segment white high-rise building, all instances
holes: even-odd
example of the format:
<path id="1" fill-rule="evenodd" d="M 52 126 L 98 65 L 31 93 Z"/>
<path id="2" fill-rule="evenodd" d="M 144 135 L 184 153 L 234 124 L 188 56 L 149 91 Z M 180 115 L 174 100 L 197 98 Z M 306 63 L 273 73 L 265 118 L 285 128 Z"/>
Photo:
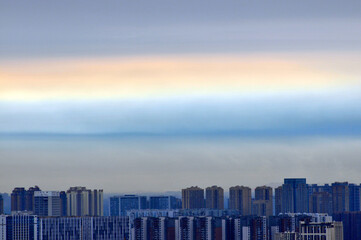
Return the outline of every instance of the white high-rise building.
<path id="1" fill-rule="evenodd" d="M 309 223 L 301 222 L 300 225 L 300 233 L 302 237 L 302 239 L 310 239 L 331 240 L 343 240 L 343 226 L 342 222 L 331 222 L 315 223 L 313 222 Z"/>

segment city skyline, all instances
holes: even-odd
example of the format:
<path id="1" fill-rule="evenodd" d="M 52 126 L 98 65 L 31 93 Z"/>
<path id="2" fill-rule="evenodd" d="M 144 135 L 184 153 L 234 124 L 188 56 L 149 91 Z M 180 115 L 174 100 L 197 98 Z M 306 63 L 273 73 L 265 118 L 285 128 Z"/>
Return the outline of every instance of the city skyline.
<path id="1" fill-rule="evenodd" d="M 301 220 L 306 216 L 313 216 L 320 220 L 331 224 L 333 217 L 347 225 L 343 228 L 345 239 L 357 239 L 353 234 L 351 229 L 357 229 L 357 219 L 352 219 L 352 225 L 346 218 L 359 216 L 361 208 L 361 184 L 355 184 L 347 182 L 334 182 L 321 185 L 307 182 L 306 178 L 285 178 L 282 185 L 274 189 L 264 185 L 252 189 L 246 186 L 233 186 L 229 188 L 229 194 L 224 195 L 224 189 L 219 186 L 212 186 L 205 188 L 194 186 L 183 188 L 181 192 L 181 198 L 176 194 L 145 195 L 141 193 L 120 195 L 116 194 L 104 194 L 102 189 L 91 190 L 81 186 L 71 187 L 66 191 L 45 191 L 37 186 L 28 188 L 14 188 L 11 194 L 11 213 L 8 206 L 9 197 L 5 195 L 5 214 L 3 218 L 16 218 L 20 216 L 29 216 L 41 219 L 47 218 L 54 222 L 77 218 L 80 222 L 97 216 L 99 220 L 115 219 L 128 216 L 130 223 L 138 221 L 149 221 L 145 218 L 175 219 L 186 215 L 191 218 L 217 217 L 219 221 L 231 218 L 247 220 L 258 219 L 267 224 L 268 229 L 264 239 L 268 239 L 272 232 L 270 226 L 287 223 L 293 217 L 297 221 Z M 293 227 L 291 232 L 299 231 Z M 128 228 L 134 228 L 131 223 Z M 280 232 L 286 231 L 283 227 Z"/>

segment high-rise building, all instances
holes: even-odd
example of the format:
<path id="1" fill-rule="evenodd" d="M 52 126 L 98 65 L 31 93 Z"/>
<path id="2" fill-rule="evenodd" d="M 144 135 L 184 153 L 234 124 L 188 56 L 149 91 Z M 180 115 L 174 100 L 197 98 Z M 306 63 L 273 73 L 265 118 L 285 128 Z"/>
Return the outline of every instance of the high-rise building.
<path id="1" fill-rule="evenodd" d="M 335 213 L 334 212 L 333 217 L 335 221 L 340 221 L 343 223 L 344 235 L 344 240 L 360 240 L 361 238 L 361 211 L 359 212 L 341 212 Z"/>
<path id="2" fill-rule="evenodd" d="M 86 233 L 91 223 L 91 217 L 47 217 L 39 219 L 39 232 L 40 240 L 43 239 L 75 239 L 80 240 L 85 239 L 83 238 L 89 234 Z"/>
<path id="3" fill-rule="evenodd" d="M 267 224 L 266 217 L 249 216 L 233 217 L 195 216 L 179 216 L 174 218 L 168 217 L 137 217 L 130 225 L 131 240 L 142 240 L 146 239 L 157 240 L 209 240 L 207 239 L 216 240 L 267 240 Z"/>
<path id="4" fill-rule="evenodd" d="M 273 215 L 273 211 L 272 206 L 269 205 L 268 201 L 262 200 L 253 200 L 252 203 L 252 214 L 258 216 L 269 216 Z"/>
<path id="5" fill-rule="evenodd" d="M 308 212 L 309 207 L 308 188 L 305 178 L 286 178 L 285 180 L 284 178 L 284 183 L 282 186 L 282 212 L 285 213 L 297 213 Z"/>
<path id="6" fill-rule="evenodd" d="M 149 208 L 152 209 L 177 209 L 178 207 L 178 200 L 176 197 L 172 196 L 151 196 L 149 199 Z"/>
<path id="7" fill-rule="evenodd" d="M 34 192 L 37 191 L 41 191 L 41 189 L 37 186 L 33 187 L 31 187 L 26 191 L 25 198 L 26 199 L 25 204 L 25 210 L 32 212 L 34 211 L 33 206 L 34 208 Z"/>
<path id="8" fill-rule="evenodd" d="M 67 216 L 67 197 L 66 192 L 62 191 L 59 193 L 60 201 L 60 216 Z"/>
<path id="9" fill-rule="evenodd" d="M 252 203 L 252 214 L 259 216 L 269 216 L 273 215 L 273 191 L 271 187 L 263 186 L 255 188 L 255 199 Z"/>
<path id="10" fill-rule="evenodd" d="M 103 217 L 53 217 L 39 218 L 39 240 L 65 239 L 74 240 L 104 239 L 109 240 L 122 240 L 129 239 L 129 221 L 128 217 Z"/>
<path id="11" fill-rule="evenodd" d="M 204 216 L 206 217 L 200 217 L 194 218 L 194 239 L 213 239 L 217 240 L 217 239 L 221 240 L 222 238 L 222 224 L 220 220 L 220 219 L 212 217 L 208 217 Z"/>
<path id="12" fill-rule="evenodd" d="M 326 214 L 312 213 L 287 213 L 285 214 L 281 214 L 277 216 L 271 216 L 268 218 L 269 240 L 278 240 L 280 236 L 284 237 L 280 239 L 285 239 L 290 240 L 288 239 L 300 240 L 297 238 L 292 238 L 299 234 L 287 234 L 290 233 L 300 233 L 300 223 L 303 222 L 307 223 L 311 222 L 318 223 L 327 223 L 332 222 L 332 217 Z M 289 239 L 285 237 L 290 237 Z M 322 238 L 317 239 L 321 240 Z"/>
<path id="13" fill-rule="evenodd" d="M 6 240 L 6 235 L 7 237 L 6 230 L 6 221 L 7 223 L 6 219 L 7 220 L 5 215 L 0 215 L 0 239 L 2 240 Z"/>
<path id="14" fill-rule="evenodd" d="M 251 194 L 251 190 L 249 187 L 241 186 L 234 186 L 229 189 L 230 198 L 229 203 L 229 208 L 239 210 L 241 215 L 251 215 L 252 206 L 251 203 L 252 198 Z"/>
<path id="15" fill-rule="evenodd" d="M 309 209 L 311 213 L 327 213 L 331 215 L 332 215 L 332 196 L 330 193 L 326 192 L 315 192 L 310 195 L 310 202 Z"/>
<path id="16" fill-rule="evenodd" d="M 205 207 L 204 194 L 204 189 L 197 187 L 198 186 L 194 187 L 192 185 L 192 187 L 184 189 L 182 189 L 182 208 L 185 209 L 198 209 L 203 208 Z"/>
<path id="17" fill-rule="evenodd" d="M 159 217 L 144 217 L 135 219 L 130 231 L 131 236 L 130 237 L 131 240 L 142 240 L 146 239 L 157 240 L 171 240 L 176 239 L 175 232 L 175 219 L 171 218 Z"/>
<path id="18" fill-rule="evenodd" d="M 360 211 L 361 209 L 360 207 L 361 203 L 361 185 L 351 184 L 349 184 L 349 210 L 352 211 Z"/>
<path id="19" fill-rule="evenodd" d="M 294 217 L 291 216 L 286 214 L 282 214 L 275 216 L 271 216 L 268 218 L 269 224 L 269 236 L 270 240 L 277 240 L 276 235 L 280 233 L 289 232 L 295 232 L 295 222 Z"/>
<path id="20" fill-rule="evenodd" d="M 255 200 L 272 200 L 273 196 L 273 191 L 271 187 L 265 186 L 260 186 L 255 189 Z"/>
<path id="21" fill-rule="evenodd" d="M 343 240 L 343 227 L 342 222 L 338 222 L 318 223 L 311 222 L 305 223 L 307 222 L 301 222 L 300 227 L 300 231 L 301 239 L 310 239 L 331 240 Z"/>
<path id="22" fill-rule="evenodd" d="M 96 189 L 91 192 L 90 208 L 91 210 L 91 216 L 103 216 L 104 214 L 103 203 L 104 205 L 103 198 L 103 191 L 102 189 L 96 190 Z"/>
<path id="23" fill-rule="evenodd" d="M 124 195 L 122 196 L 114 196 L 110 198 L 110 215 L 113 216 L 127 216 L 127 211 L 135 209 L 146 209 L 147 207 L 147 200 L 146 196 L 130 195 Z"/>
<path id="24" fill-rule="evenodd" d="M 314 184 L 310 184 L 309 186 L 308 184 L 309 194 L 310 195 L 311 195 L 316 192 L 326 192 L 330 194 L 332 194 L 332 188 L 329 184 L 321 185 Z"/>
<path id="25" fill-rule="evenodd" d="M 129 218 L 127 217 L 122 217 L 118 216 L 116 217 L 112 217 L 106 216 L 108 217 L 101 216 L 103 217 L 91 217 L 92 223 L 91 228 L 92 238 L 90 239 L 103 239 L 110 240 L 129 239 Z"/>
<path id="26" fill-rule="evenodd" d="M 230 232 L 234 232 L 234 238 L 229 238 L 232 239 L 241 239 L 262 240 L 267 240 L 268 233 L 267 225 L 267 221 L 266 217 L 252 216 L 242 216 L 240 217 L 234 218 L 231 222 L 232 226 L 230 227 L 234 229 Z"/>
<path id="27" fill-rule="evenodd" d="M 213 187 L 207 187 L 206 190 L 206 208 L 213 209 L 224 209 L 224 192 L 223 188 L 215 186 L 211 186 Z"/>
<path id="28" fill-rule="evenodd" d="M 38 217 L 31 215 L 21 213 L 23 214 L 4 215 L 0 215 L 0 239 L 3 240 L 38 240 Z"/>
<path id="29" fill-rule="evenodd" d="M 175 231 L 176 239 L 183 240 L 190 240 L 195 238 L 195 228 L 194 217 L 179 217 L 179 218 L 175 220 Z"/>
<path id="30" fill-rule="evenodd" d="M 103 216 L 103 190 L 92 190 L 94 191 L 89 190 L 84 187 L 72 187 L 66 192 L 67 198 L 67 216 Z"/>
<path id="31" fill-rule="evenodd" d="M 11 197 L 11 211 L 13 212 L 20 211 L 24 211 L 25 209 L 25 201 L 26 203 L 25 196 L 26 192 L 25 188 L 16 187 L 12 192 Z"/>
<path id="32" fill-rule="evenodd" d="M 349 189 L 348 182 L 336 182 L 332 184 L 332 203 L 333 213 L 349 211 Z"/>
<path id="33" fill-rule="evenodd" d="M 275 214 L 276 216 L 280 214 L 281 212 L 282 214 L 282 186 L 280 186 L 275 189 Z"/>
<path id="34" fill-rule="evenodd" d="M 61 216 L 61 205 L 60 192 L 52 191 L 35 191 L 34 194 L 34 214 L 38 216 Z"/>
<path id="35" fill-rule="evenodd" d="M 31 212 L 33 211 L 34 199 L 34 192 L 37 191 L 41 191 L 39 187 L 35 186 L 36 187 L 30 187 L 26 192 L 25 188 L 19 187 L 15 188 L 12 192 L 11 197 L 11 210 L 12 212 L 23 211 L 27 211 Z"/>
<path id="36" fill-rule="evenodd" d="M 0 193 L 0 215 L 4 213 L 4 202 L 3 197 Z"/>

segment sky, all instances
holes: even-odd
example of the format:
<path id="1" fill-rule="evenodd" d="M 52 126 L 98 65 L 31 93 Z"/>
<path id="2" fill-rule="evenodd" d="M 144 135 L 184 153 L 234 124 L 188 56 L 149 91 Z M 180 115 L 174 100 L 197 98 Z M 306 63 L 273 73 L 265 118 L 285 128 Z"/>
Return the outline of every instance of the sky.
<path id="1" fill-rule="evenodd" d="M 257 186 L 266 184 L 277 187 L 285 177 L 306 177 L 309 183 L 344 181 L 360 183 L 361 155 L 361 1 L 232 1 L 200 0 L 170 1 L 154 0 L 145 2 L 117 0 L 97 1 L 0 0 L 0 192 L 10 192 L 14 187 L 39 185 L 43 190 L 64 190 L 76 185 L 103 189 L 109 193 L 152 192 L 178 191 L 182 188 L 194 185 L 205 187 L 218 184 L 226 189 L 235 185 Z"/>

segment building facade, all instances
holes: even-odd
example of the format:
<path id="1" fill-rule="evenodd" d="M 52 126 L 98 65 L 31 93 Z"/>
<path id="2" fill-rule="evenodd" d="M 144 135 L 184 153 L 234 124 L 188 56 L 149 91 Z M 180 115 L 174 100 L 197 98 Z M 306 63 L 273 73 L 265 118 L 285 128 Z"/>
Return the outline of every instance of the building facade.
<path id="1" fill-rule="evenodd" d="M 34 210 L 34 193 L 37 191 L 41 191 L 41 189 L 37 186 L 33 187 L 31 187 L 26 191 L 25 196 L 25 210 L 31 212 L 35 211 Z"/>
<path id="2" fill-rule="evenodd" d="M 223 188 L 217 186 L 213 186 L 211 187 L 207 187 L 206 190 L 206 208 L 211 209 L 224 209 L 224 192 Z"/>
<path id="3" fill-rule="evenodd" d="M 308 186 L 306 183 L 306 179 L 304 178 L 286 178 L 285 180 L 284 178 L 284 183 L 282 186 L 282 212 L 285 213 L 298 213 L 309 212 L 309 205 Z"/>
<path id="4" fill-rule="evenodd" d="M 24 211 L 33 212 L 34 200 L 34 192 L 37 191 L 41 191 L 39 187 L 35 186 L 36 187 L 31 187 L 27 190 L 24 189 L 26 188 L 18 187 L 13 189 L 11 196 L 11 211 L 14 212 Z"/>
<path id="5" fill-rule="evenodd" d="M 291 232 L 282 232 L 280 233 L 276 233 L 274 237 L 274 240 L 303 240 L 300 234 L 301 233 Z"/>
<path id="6" fill-rule="evenodd" d="M 41 216 L 61 216 L 61 205 L 60 192 L 54 191 L 38 191 L 34 192 L 34 215 Z"/>
<path id="7" fill-rule="evenodd" d="M 277 216 L 270 216 L 268 219 L 268 231 L 269 231 L 268 235 L 270 240 L 274 240 L 281 236 L 284 238 L 289 237 L 295 237 L 299 235 L 300 231 L 300 226 L 301 222 L 310 223 L 308 222 L 319 223 L 327 223 L 332 222 L 332 217 L 327 214 L 309 213 L 289 213 L 285 214 L 281 214 Z M 294 234 L 287 234 L 289 233 L 296 233 Z"/>
<path id="8" fill-rule="evenodd" d="M 54 240 L 58 239 L 67 240 L 110 240 L 129 239 L 129 221 L 127 217 L 101 217 L 54 217 L 40 218 L 39 231 L 39 240 Z"/>
<path id="9" fill-rule="evenodd" d="M 176 239 L 175 232 L 175 218 L 155 217 L 141 217 L 143 218 L 138 218 L 134 220 L 133 228 L 131 228 L 130 239 L 135 240 L 172 240 Z"/>
<path id="10" fill-rule="evenodd" d="M 349 211 L 349 189 L 348 182 L 336 182 L 332 184 L 332 205 L 333 213 Z"/>
<path id="11" fill-rule="evenodd" d="M 147 207 L 147 200 L 146 196 L 130 195 L 124 195 L 122 196 L 114 196 L 110 198 L 110 215 L 113 216 L 127 216 L 127 211 L 135 209 L 146 209 Z"/>
<path id="12" fill-rule="evenodd" d="M 349 184 L 349 210 L 352 211 L 361 211 L 361 207 L 360 209 L 361 203 L 361 185 L 351 184 Z"/>
<path id="13" fill-rule="evenodd" d="M 180 216 L 175 218 L 161 217 L 144 217 L 135 219 L 130 231 L 132 240 L 156 240 L 160 239 L 169 240 L 250 240 L 267 240 L 267 224 L 266 217 L 247 216 L 239 217 L 222 217 L 200 216 Z"/>
<path id="14" fill-rule="evenodd" d="M 276 216 L 280 214 L 281 212 L 282 214 L 282 186 L 278 186 L 280 187 L 275 188 L 275 214 Z"/>
<path id="15" fill-rule="evenodd" d="M 178 200 L 176 197 L 172 196 L 152 196 L 150 197 L 149 198 L 149 208 L 152 209 L 177 209 L 178 207 Z"/>
<path id="16" fill-rule="evenodd" d="M 13 212 L 20 211 L 24 211 L 25 209 L 25 203 L 26 199 L 25 198 L 26 192 L 25 188 L 14 188 L 11 195 L 11 211 Z"/>
<path id="17" fill-rule="evenodd" d="M 230 196 L 229 201 L 229 208 L 239 210 L 241 215 L 251 215 L 252 209 L 251 200 L 252 202 L 251 190 L 249 187 L 241 186 L 230 187 L 229 192 Z"/>
<path id="18" fill-rule="evenodd" d="M 309 209 L 311 213 L 326 213 L 330 215 L 332 215 L 332 196 L 330 193 L 323 191 L 321 192 L 315 192 L 310 195 L 310 200 Z"/>
<path id="19" fill-rule="evenodd" d="M 103 216 L 103 190 L 89 190 L 84 187 L 72 187 L 66 192 L 67 204 L 67 216 Z"/>
<path id="20" fill-rule="evenodd" d="M 61 191 L 59 194 L 60 200 L 60 216 L 67 216 L 67 196 L 65 191 Z"/>
<path id="21" fill-rule="evenodd" d="M 0 215 L 3 214 L 4 214 L 4 200 L 2 195 L 0 193 Z"/>
<path id="22" fill-rule="evenodd" d="M 344 233 L 344 240 L 357 240 L 361 239 L 361 211 L 357 212 L 341 212 L 335 213 L 334 212 L 333 217 L 335 221 L 340 221 L 343 223 Z"/>
<path id="23" fill-rule="evenodd" d="M 259 216 L 269 216 L 273 215 L 273 191 L 271 187 L 263 186 L 255 188 L 255 198 L 253 202 L 252 200 L 252 214 Z"/>
<path id="24" fill-rule="evenodd" d="M 0 215 L 0 240 L 38 240 L 38 217 L 36 216 L 25 214 L 14 214 L 12 215 Z"/>
<path id="25" fill-rule="evenodd" d="M 300 225 L 300 231 L 301 239 L 305 239 L 324 240 L 343 240 L 343 227 L 342 222 L 331 222 L 323 223 L 305 222 L 301 222 Z"/>
<path id="26" fill-rule="evenodd" d="M 187 189 L 182 189 L 182 208 L 185 209 L 197 209 L 204 208 L 205 206 L 204 193 L 204 189 L 203 189 L 196 186 L 195 187 L 185 188 Z"/>

